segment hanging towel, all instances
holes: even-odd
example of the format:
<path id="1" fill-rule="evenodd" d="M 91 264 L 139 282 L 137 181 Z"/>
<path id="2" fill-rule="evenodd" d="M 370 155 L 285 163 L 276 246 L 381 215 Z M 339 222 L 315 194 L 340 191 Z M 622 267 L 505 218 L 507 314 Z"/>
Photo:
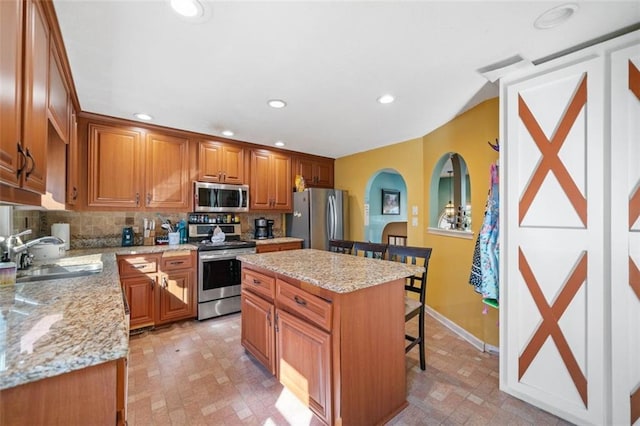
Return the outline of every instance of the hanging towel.
<path id="1" fill-rule="evenodd" d="M 499 211 L 499 190 L 498 186 L 499 182 L 497 165 L 492 164 L 490 171 L 491 176 L 490 181 L 490 187 L 488 200 L 486 205 L 483 223 L 477 239 L 474 254 L 470 279 L 469 280 L 470 284 L 474 285 L 474 289 L 484 297 L 499 300 L 499 229 L 498 225 Z"/>

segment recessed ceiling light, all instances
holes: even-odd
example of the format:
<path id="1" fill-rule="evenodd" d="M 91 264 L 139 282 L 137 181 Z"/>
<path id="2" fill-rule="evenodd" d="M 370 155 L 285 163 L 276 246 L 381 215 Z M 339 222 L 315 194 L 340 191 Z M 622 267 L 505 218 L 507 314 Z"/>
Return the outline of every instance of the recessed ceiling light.
<path id="1" fill-rule="evenodd" d="M 283 141 L 277 141 L 273 144 L 278 147 L 282 147 L 286 145 L 285 144 Z"/>
<path id="2" fill-rule="evenodd" d="M 394 102 L 395 99 L 394 96 L 393 96 L 389 94 L 385 94 L 377 98 L 377 102 L 381 103 L 382 104 L 388 104 Z"/>
<path id="3" fill-rule="evenodd" d="M 278 108 L 283 108 L 287 105 L 285 101 L 278 99 L 273 99 L 268 101 L 268 104 L 270 107 L 280 109 Z"/>
<path id="4" fill-rule="evenodd" d="M 222 133 L 224 136 L 230 137 L 234 135 L 234 132 L 230 130 L 226 130 L 222 131 Z"/>
<path id="5" fill-rule="evenodd" d="M 568 3 L 550 9 L 541 14 L 534 22 L 534 27 L 538 29 L 548 29 L 553 28 L 565 22 L 578 11 L 578 5 L 574 3 Z"/>
<path id="6" fill-rule="evenodd" d="M 197 0 L 170 0 L 170 4 L 174 11 L 184 17 L 193 18 L 201 16 L 205 13 L 202 4 Z"/>
<path id="7" fill-rule="evenodd" d="M 149 121 L 153 119 L 153 117 L 145 113 L 135 113 L 134 116 L 140 120 Z"/>

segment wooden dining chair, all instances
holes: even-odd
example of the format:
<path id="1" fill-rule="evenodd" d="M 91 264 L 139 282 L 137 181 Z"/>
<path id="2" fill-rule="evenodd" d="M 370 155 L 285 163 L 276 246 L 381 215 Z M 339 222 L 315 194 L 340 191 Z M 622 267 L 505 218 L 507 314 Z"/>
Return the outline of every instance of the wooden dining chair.
<path id="1" fill-rule="evenodd" d="M 422 274 L 408 277 L 405 284 L 405 290 L 407 293 L 405 297 L 405 323 L 418 315 L 418 336 L 405 334 L 405 339 L 410 342 L 405 349 L 405 353 L 409 352 L 414 346 L 419 345 L 420 365 L 421 370 L 426 370 L 425 343 L 425 307 L 428 265 L 430 257 L 432 252 L 432 248 L 405 246 L 389 245 L 388 250 L 388 254 L 389 260 L 416 265 L 424 266 L 425 270 Z M 418 295 L 418 299 L 411 297 L 411 294 Z"/>
<path id="2" fill-rule="evenodd" d="M 356 241 L 354 244 L 352 252 L 353 255 L 363 255 L 361 256 L 377 259 L 385 259 L 387 249 L 388 245 L 387 244 Z"/>
<path id="3" fill-rule="evenodd" d="M 354 241 L 344 240 L 329 240 L 329 251 L 346 254 L 351 254 L 354 243 Z"/>

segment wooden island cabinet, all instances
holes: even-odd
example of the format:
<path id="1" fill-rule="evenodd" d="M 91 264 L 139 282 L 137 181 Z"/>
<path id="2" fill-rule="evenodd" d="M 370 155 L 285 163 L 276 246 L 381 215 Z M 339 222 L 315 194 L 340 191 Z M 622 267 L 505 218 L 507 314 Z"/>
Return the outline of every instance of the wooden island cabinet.
<path id="1" fill-rule="evenodd" d="M 406 381 L 404 339 L 404 278 L 418 272 L 419 267 L 310 249 L 238 256 L 242 266 L 242 317 L 241 340 L 243 347 L 271 372 L 321 420 L 328 425 L 365 425 L 381 424 L 389 420 L 406 406 Z"/>

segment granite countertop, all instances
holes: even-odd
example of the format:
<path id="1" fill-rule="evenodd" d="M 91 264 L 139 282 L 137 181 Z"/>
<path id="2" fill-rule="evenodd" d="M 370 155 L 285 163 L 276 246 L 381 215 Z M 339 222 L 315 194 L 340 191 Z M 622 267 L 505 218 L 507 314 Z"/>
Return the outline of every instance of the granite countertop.
<path id="1" fill-rule="evenodd" d="M 75 250 L 67 252 L 65 257 L 38 263 L 74 264 L 102 262 L 103 268 L 101 273 L 81 277 L 19 283 L 14 286 L 0 286 L 0 390 L 51 377 L 127 356 L 129 344 L 129 330 L 125 315 L 116 259 L 117 254 L 155 253 L 170 250 L 195 250 L 196 246 L 186 244 L 174 246 L 144 246 Z"/>
<path id="2" fill-rule="evenodd" d="M 257 245 L 278 244 L 288 243 L 295 242 L 302 242 L 305 240 L 304 239 L 293 237 L 278 237 L 269 239 L 252 240 L 255 241 Z"/>
<path id="3" fill-rule="evenodd" d="M 237 259 L 248 264 L 254 265 L 292 278 L 298 279 L 337 293 L 346 293 L 373 286 L 412 275 L 422 273 L 425 269 L 424 267 L 383 260 L 366 258 L 352 255 L 312 249 L 293 250 L 258 254 L 239 255 Z"/>

